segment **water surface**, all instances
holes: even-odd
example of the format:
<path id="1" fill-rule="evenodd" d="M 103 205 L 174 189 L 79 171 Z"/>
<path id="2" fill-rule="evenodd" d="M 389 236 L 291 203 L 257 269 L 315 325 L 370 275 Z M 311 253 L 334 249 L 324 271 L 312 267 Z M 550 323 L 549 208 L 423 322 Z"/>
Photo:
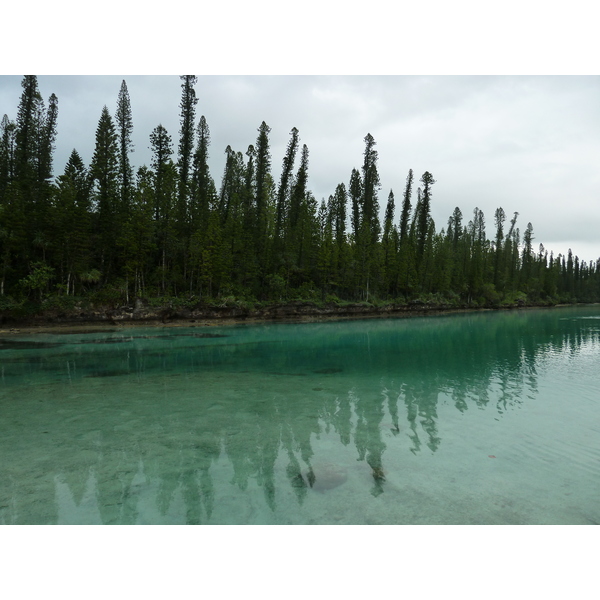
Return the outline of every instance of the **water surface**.
<path id="1" fill-rule="evenodd" d="M 407 319 L 381 319 L 300 324 L 275 323 L 221 327 L 122 329 L 108 333 L 19 335 L 0 339 L 0 523 L 15 524 L 587 524 L 600 524 L 600 398 L 597 373 L 600 362 L 600 306 L 474 313 Z"/>

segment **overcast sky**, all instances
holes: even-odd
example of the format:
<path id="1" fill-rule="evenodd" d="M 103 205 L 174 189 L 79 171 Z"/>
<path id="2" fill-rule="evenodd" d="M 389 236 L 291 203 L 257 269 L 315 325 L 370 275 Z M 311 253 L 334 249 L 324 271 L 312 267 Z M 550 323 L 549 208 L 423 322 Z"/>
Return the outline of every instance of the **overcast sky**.
<path id="1" fill-rule="evenodd" d="M 370 133 L 378 145 L 381 186 L 379 201 L 383 212 L 391 189 L 395 193 L 397 221 L 406 177 L 411 167 L 417 180 L 427 170 L 435 177 L 431 211 L 439 232 L 456 206 L 462 209 L 465 225 L 477 206 L 485 213 L 488 236 L 494 236 L 494 210 L 502 206 L 509 219 L 516 210 L 521 233 L 531 221 L 534 231 L 534 249 L 541 243 L 556 254 L 571 250 L 583 260 L 600 258 L 600 76 L 199 76 L 197 86 L 197 120 L 204 114 L 211 132 L 210 163 L 212 177 L 219 188 L 224 167 L 226 145 L 243 152 L 256 141 L 257 129 L 263 120 L 271 127 L 272 174 L 278 182 L 283 158 L 292 127 L 299 129 L 300 141 L 309 147 L 309 186 L 319 202 L 334 192 L 338 182 L 348 184 L 352 168 L 361 168 L 365 134 Z M 121 80 L 125 79 L 131 99 L 134 126 L 132 163 L 137 167 L 150 164 L 149 134 L 159 122 L 168 129 L 177 148 L 181 86 L 179 76 L 39 76 L 39 87 L 45 101 L 55 92 L 60 102 L 54 172 L 60 175 L 72 149 L 76 148 L 87 165 L 92 158 L 97 123 L 104 104 L 114 116 Z M 21 92 L 21 76 L 1 76 L 0 81 L 0 112 L 14 119 Z"/>

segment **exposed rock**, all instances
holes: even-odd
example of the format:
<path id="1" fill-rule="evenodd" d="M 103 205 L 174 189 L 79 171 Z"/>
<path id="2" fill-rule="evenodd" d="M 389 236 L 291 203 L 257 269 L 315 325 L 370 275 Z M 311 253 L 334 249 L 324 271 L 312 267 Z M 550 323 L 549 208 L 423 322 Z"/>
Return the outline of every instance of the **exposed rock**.
<path id="1" fill-rule="evenodd" d="M 467 306 L 453 307 L 443 304 L 436 304 L 414 301 L 408 304 L 388 304 L 381 306 L 375 306 L 367 303 L 329 304 L 317 304 L 306 301 L 297 301 L 267 305 L 254 308 L 247 306 L 206 305 L 201 303 L 190 307 L 150 307 L 146 301 L 138 298 L 133 305 L 120 307 L 96 306 L 85 308 L 78 306 L 71 310 L 46 310 L 29 317 L 17 316 L 8 311 L 0 311 L 0 322 L 38 327 L 49 325 L 111 324 L 124 326 L 161 324 L 172 325 L 200 322 L 204 325 L 219 321 L 273 320 L 314 321 L 334 318 L 339 319 L 386 317 L 404 317 L 470 310 Z"/>

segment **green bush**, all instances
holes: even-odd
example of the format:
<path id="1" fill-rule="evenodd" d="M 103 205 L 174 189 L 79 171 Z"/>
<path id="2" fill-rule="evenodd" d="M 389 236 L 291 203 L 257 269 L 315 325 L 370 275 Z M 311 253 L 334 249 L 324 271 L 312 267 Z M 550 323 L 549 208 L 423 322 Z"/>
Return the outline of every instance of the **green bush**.
<path id="1" fill-rule="evenodd" d="M 67 311 L 75 309 L 75 307 L 81 304 L 83 298 L 72 296 L 54 294 L 44 299 L 41 305 L 41 310 L 52 310 Z"/>

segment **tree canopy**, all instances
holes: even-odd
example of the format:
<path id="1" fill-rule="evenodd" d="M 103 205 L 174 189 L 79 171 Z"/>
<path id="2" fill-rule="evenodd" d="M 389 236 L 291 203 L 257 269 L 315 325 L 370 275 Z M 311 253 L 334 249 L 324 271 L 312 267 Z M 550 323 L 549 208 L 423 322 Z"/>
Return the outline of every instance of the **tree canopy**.
<path id="1" fill-rule="evenodd" d="M 555 256 L 541 244 L 536 251 L 533 225 L 529 221 L 521 234 L 516 210 L 506 226 L 506 212 L 499 206 L 494 215 L 495 235 L 487 236 L 485 214 L 476 206 L 467 225 L 458 206 L 448 218 L 446 229 L 437 230 L 431 215 L 434 179 L 429 170 L 421 174 L 415 200 L 413 171 L 409 168 L 405 188 L 398 197 L 390 188 L 382 216 L 378 197 L 381 189 L 375 138 L 367 132 L 358 166 L 349 165 L 347 180 L 336 183 L 327 199 L 316 199 L 310 189 L 309 149 L 294 126 L 279 171 L 274 173 L 269 127 L 264 120 L 257 128 L 257 137 L 244 153 L 227 145 L 225 169 L 218 184 L 209 170 L 210 128 L 204 115 L 196 123 L 196 76 L 182 76 L 179 141 L 175 152 L 172 137 L 160 123 L 149 134 L 152 162 L 135 169 L 131 162 L 133 111 L 125 80 L 118 92 L 114 117 L 106 106 L 102 109 L 95 134 L 95 150 L 88 166 L 74 148 L 62 173 L 54 176 L 53 157 L 58 121 L 58 99 L 53 93 L 45 105 L 34 76 L 24 76 L 16 118 L 4 115 L 0 123 L 0 306 L 86 298 L 99 303 L 131 303 L 133 299 L 174 297 L 201 302 L 310 300 L 315 301 L 421 302 L 431 298 L 440 303 L 484 306 L 600 300 L 600 262 L 584 262 L 572 253 Z"/>

